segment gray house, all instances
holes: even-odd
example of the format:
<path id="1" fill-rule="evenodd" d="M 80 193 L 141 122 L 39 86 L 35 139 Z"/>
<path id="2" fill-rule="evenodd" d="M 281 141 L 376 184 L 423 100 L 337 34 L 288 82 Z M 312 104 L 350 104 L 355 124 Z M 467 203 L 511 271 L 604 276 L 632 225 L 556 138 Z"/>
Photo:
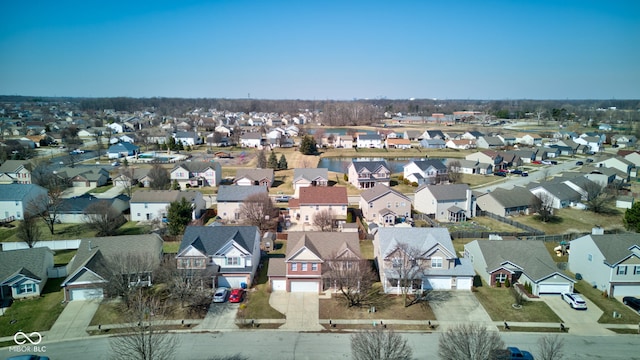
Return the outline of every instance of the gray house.
<path id="1" fill-rule="evenodd" d="M 295 168 L 293 175 L 293 184 L 295 196 L 299 196 L 299 192 L 300 188 L 304 187 L 313 186 L 328 186 L 328 168 Z"/>
<path id="2" fill-rule="evenodd" d="M 533 295 L 568 292 L 572 292 L 575 281 L 565 275 L 559 270 L 542 241 L 502 240 L 474 240 L 464 246 L 464 257 L 470 260 L 475 270 L 489 286 L 496 286 L 496 282 L 503 283 L 508 279 L 511 284 L 519 283 L 523 285 L 527 283 L 531 284 Z"/>
<path id="3" fill-rule="evenodd" d="M 234 185 L 224 185 L 219 188 L 217 196 L 217 204 L 218 216 L 224 220 L 233 221 L 240 220 L 241 216 L 240 212 L 240 208 L 243 202 L 250 196 L 262 194 L 268 194 L 267 188 L 265 186 L 257 185 L 244 186 Z"/>
<path id="4" fill-rule="evenodd" d="M 410 199 L 403 194 L 386 186 L 380 184 L 372 188 L 362 191 L 359 202 L 363 217 L 368 221 L 372 221 L 385 226 L 395 225 L 396 218 L 403 217 L 407 217 L 411 216 L 411 208 L 412 204 Z"/>
<path id="5" fill-rule="evenodd" d="M 532 201 L 533 195 L 530 191 L 522 187 L 515 187 L 511 189 L 498 188 L 493 191 L 480 196 L 477 199 L 477 205 L 481 210 L 502 216 L 508 216 L 524 214 L 528 214 L 530 205 Z"/>
<path id="6" fill-rule="evenodd" d="M 25 249 L 8 251 L 0 251 L 0 301 L 7 299 L 16 299 L 36 296 L 40 295 L 48 279 L 48 270 L 54 267 L 53 252 L 47 247 L 38 247 Z"/>

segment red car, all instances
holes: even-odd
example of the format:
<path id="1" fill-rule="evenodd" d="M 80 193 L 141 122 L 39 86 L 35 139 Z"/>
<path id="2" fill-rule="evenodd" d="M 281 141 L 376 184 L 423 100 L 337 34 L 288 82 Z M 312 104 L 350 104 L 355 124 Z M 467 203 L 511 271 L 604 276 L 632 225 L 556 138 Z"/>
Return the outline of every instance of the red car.
<path id="1" fill-rule="evenodd" d="M 233 289 L 230 294 L 229 297 L 228 301 L 231 303 L 238 303 L 243 301 L 245 296 L 245 290 L 243 289 Z"/>
<path id="2" fill-rule="evenodd" d="M 536 161 L 532 161 L 533 164 L 542 164 L 542 162 L 537 160 Z"/>

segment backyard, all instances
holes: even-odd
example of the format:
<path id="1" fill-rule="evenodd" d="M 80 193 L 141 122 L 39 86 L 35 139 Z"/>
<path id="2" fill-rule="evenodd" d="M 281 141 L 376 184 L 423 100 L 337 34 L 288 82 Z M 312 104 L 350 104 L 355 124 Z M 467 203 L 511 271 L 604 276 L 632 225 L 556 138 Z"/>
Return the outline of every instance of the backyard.
<path id="1" fill-rule="evenodd" d="M 92 229 L 86 224 L 55 224 L 54 229 L 54 234 L 52 234 L 47 226 L 42 220 L 36 222 L 41 234 L 40 240 L 44 241 L 51 240 L 58 240 L 79 239 L 91 237 L 95 237 L 96 231 Z M 149 233 L 150 229 L 150 225 L 140 225 L 136 222 L 127 222 L 118 229 L 116 235 L 136 235 Z M 22 240 L 18 239 L 17 230 L 20 221 L 15 221 L 10 224 L 14 227 L 8 228 L 4 227 L 0 228 L 0 240 L 7 242 L 18 242 Z"/>
<path id="2" fill-rule="evenodd" d="M 621 214 L 611 215 L 603 215 L 588 211 L 569 208 L 562 209 L 554 210 L 555 215 L 555 219 L 546 223 L 538 220 L 536 215 L 532 215 L 515 217 L 514 220 L 542 231 L 548 234 L 583 233 L 589 233 L 594 226 L 599 225 L 607 230 L 614 229 L 624 229 L 622 221 L 623 217 Z"/>

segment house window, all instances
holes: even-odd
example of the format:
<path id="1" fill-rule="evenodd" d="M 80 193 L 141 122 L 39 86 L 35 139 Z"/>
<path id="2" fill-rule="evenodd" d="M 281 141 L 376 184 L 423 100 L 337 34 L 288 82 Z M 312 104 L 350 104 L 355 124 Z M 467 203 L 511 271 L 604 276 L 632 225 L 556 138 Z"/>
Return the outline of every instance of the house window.
<path id="1" fill-rule="evenodd" d="M 148 205 L 146 202 L 144 205 L 145 210 L 147 207 L 148 209 Z"/>
<path id="2" fill-rule="evenodd" d="M 319 210 L 319 205 L 316 205 L 315 209 L 316 211 Z"/>
<path id="3" fill-rule="evenodd" d="M 190 268 L 190 260 L 188 259 L 180 259 L 179 262 L 179 268 L 186 269 L 186 268 Z"/>
<path id="4" fill-rule="evenodd" d="M 342 208 L 343 211 L 346 210 L 346 205 L 343 205 Z"/>
<path id="5" fill-rule="evenodd" d="M 141 213 L 137 213 L 137 216 L 140 217 L 141 215 Z"/>
<path id="6" fill-rule="evenodd" d="M 312 271 L 317 271 L 318 269 L 318 264 L 316 263 L 312 263 L 311 266 Z"/>
<path id="7" fill-rule="evenodd" d="M 205 266 L 205 259 L 195 259 L 195 267 L 197 268 L 201 268 Z"/>
<path id="8" fill-rule="evenodd" d="M 397 208 L 399 207 L 399 203 L 397 201 L 395 204 L 396 209 Z"/>
<path id="9" fill-rule="evenodd" d="M 391 202 L 388 202 L 387 204 L 387 208 L 391 208 Z"/>
<path id="10" fill-rule="evenodd" d="M 431 267 L 434 268 L 442 268 L 443 266 L 443 258 L 439 257 L 435 257 L 431 259 Z"/>
<path id="11" fill-rule="evenodd" d="M 229 266 L 240 265 L 240 258 L 238 257 L 227 257 L 225 263 L 225 265 Z"/>
<path id="12" fill-rule="evenodd" d="M 500 274 L 496 274 L 495 279 L 496 283 L 504 283 L 506 281 L 507 275 L 506 273 L 498 273 Z"/>
<path id="13" fill-rule="evenodd" d="M 291 264 L 291 271 L 297 271 L 298 266 L 297 268 L 297 266 L 298 264 L 294 262 L 294 263 Z"/>
<path id="14" fill-rule="evenodd" d="M 374 207 L 374 203 L 369 203 L 369 208 L 373 208 Z"/>
<path id="15" fill-rule="evenodd" d="M 635 266 L 634 269 L 634 275 L 640 275 L 640 266 Z"/>
<path id="16" fill-rule="evenodd" d="M 309 221 L 309 215 L 305 215 L 305 221 Z"/>
<path id="17" fill-rule="evenodd" d="M 394 258 L 390 261 L 392 261 L 392 267 L 395 268 L 400 268 L 402 263 L 402 262 L 400 258 Z"/>
<path id="18" fill-rule="evenodd" d="M 587 257 L 589 262 L 591 262 L 593 258 L 592 254 L 588 254 L 588 256 Z"/>
<path id="19" fill-rule="evenodd" d="M 18 294 L 31 293 L 35 293 L 35 284 L 20 284 L 18 288 Z"/>
<path id="20" fill-rule="evenodd" d="M 308 264 L 306 263 L 302 263 L 301 266 L 301 271 L 308 271 Z"/>
<path id="21" fill-rule="evenodd" d="M 617 269 L 617 275 L 626 275 L 627 273 L 627 266 L 618 266 Z"/>

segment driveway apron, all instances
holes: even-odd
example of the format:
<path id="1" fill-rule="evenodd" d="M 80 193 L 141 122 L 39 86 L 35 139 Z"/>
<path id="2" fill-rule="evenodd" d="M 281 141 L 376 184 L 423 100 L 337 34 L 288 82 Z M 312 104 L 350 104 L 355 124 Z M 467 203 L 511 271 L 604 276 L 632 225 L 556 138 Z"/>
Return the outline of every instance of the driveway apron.
<path id="1" fill-rule="evenodd" d="M 540 297 L 563 321 L 565 326 L 569 327 L 569 332 L 573 334 L 586 335 L 610 335 L 613 333 L 598 325 L 598 320 L 604 312 L 588 299 L 584 296 L 583 298 L 587 304 L 587 310 L 578 310 L 572 309 L 568 303 L 562 299 L 561 295 L 544 295 Z"/>
<path id="2" fill-rule="evenodd" d="M 279 328 L 284 330 L 307 331 L 317 331 L 324 329 L 319 323 L 319 295 L 316 293 L 307 293 L 301 292 L 297 293 L 279 292 L 272 292 L 270 299 L 270 305 L 286 315 L 286 323 Z"/>
<path id="3" fill-rule="evenodd" d="M 235 304 L 226 302 L 224 303 L 211 303 L 208 311 L 205 317 L 199 325 L 193 328 L 199 330 L 231 330 L 239 328 L 236 325 L 235 320 L 239 304 Z"/>
<path id="4" fill-rule="evenodd" d="M 455 325 L 459 323 L 491 323 L 492 321 L 488 314 L 479 302 L 473 293 L 466 291 L 434 291 L 430 296 L 431 298 L 429 302 L 438 322 L 442 326 Z"/>
<path id="5" fill-rule="evenodd" d="M 88 336 L 86 330 L 92 319 L 100 304 L 100 301 L 94 300 L 85 300 L 83 301 L 72 301 L 67 303 L 64 309 L 48 333 L 48 339 L 53 340 L 64 340 L 84 337 Z"/>

